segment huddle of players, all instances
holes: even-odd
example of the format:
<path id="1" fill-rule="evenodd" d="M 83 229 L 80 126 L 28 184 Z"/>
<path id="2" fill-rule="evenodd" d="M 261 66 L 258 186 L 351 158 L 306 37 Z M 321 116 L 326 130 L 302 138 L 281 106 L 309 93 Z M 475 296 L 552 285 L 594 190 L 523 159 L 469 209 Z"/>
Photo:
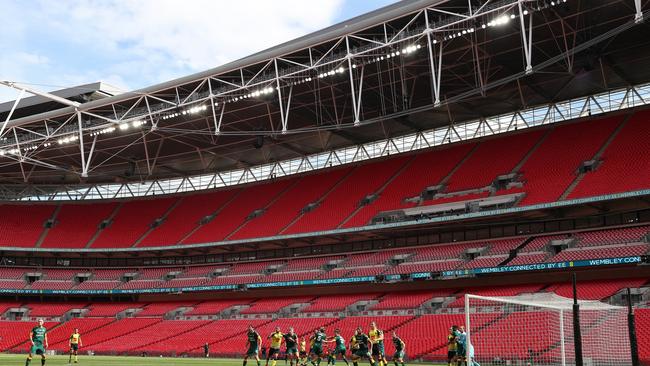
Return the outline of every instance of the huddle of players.
<path id="1" fill-rule="evenodd" d="M 448 352 L 447 356 L 448 362 L 448 366 L 462 366 L 463 364 L 467 365 L 467 360 L 468 352 L 471 359 L 471 366 L 481 366 L 473 358 L 473 349 L 470 344 L 469 353 L 467 349 L 467 334 L 463 326 L 454 325 L 449 329 L 449 333 L 447 337 L 447 342 Z"/>
<path id="2" fill-rule="evenodd" d="M 333 337 L 326 336 L 324 327 L 319 328 L 309 337 L 310 343 L 309 357 L 307 357 L 306 338 L 299 339 L 293 328 L 289 328 L 289 332 L 285 334 L 281 332 L 280 327 L 276 327 L 275 331 L 266 338 L 270 340 L 270 345 L 266 360 L 266 366 L 271 362 L 271 366 L 275 366 L 279 355 L 282 342 L 285 341 L 285 354 L 291 366 L 296 362 L 296 366 L 306 366 L 308 361 L 314 366 L 319 366 L 323 358 L 327 358 L 327 365 L 335 365 L 338 356 L 348 365 L 346 342 L 337 328 Z M 351 350 L 351 360 L 354 366 L 358 366 L 358 360 L 367 359 L 371 366 L 388 366 L 384 351 L 384 334 L 373 321 L 368 335 L 364 333 L 361 327 L 357 328 L 349 343 Z M 258 353 L 262 343 L 262 337 L 249 325 L 247 336 L 247 351 L 243 361 L 243 366 L 247 365 L 248 358 L 255 358 L 257 365 L 261 366 Z M 396 350 L 393 360 L 395 366 L 404 366 L 405 343 L 393 331 L 392 338 Z M 334 343 L 334 348 L 328 352 L 324 351 L 324 343 Z"/>
<path id="3" fill-rule="evenodd" d="M 49 347 L 47 335 L 47 330 L 44 326 L 44 320 L 39 319 L 38 324 L 29 332 L 29 337 L 31 345 L 25 366 L 29 366 L 31 362 L 33 355 L 41 355 L 41 365 L 45 365 L 46 361 L 46 348 Z M 71 363 L 74 355 L 74 363 L 78 363 L 78 350 L 82 345 L 81 337 L 77 328 L 75 328 L 73 333 L 70 337 L 69 341 L 70 347 L 70 354 L 69 363 Z"/>

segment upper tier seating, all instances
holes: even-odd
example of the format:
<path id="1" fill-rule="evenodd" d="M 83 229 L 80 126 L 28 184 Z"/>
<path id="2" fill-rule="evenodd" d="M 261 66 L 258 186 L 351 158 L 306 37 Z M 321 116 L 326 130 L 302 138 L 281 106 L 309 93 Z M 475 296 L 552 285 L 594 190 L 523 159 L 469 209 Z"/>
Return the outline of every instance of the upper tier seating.
<path id="1" fill-rule="evenodd" d="M 103 229 L 91 246 L 93 248 L 130 247 L 134 245 L 138 239 L 148 231 L 151 225 L 155 220 L 160 218 L 177 202 L 177 198 L 156 198 L 158 199 L 133 201 L 124 203 L 119 209 L 116 215 L 109 226 Z"/>
<path id="2" fill-rule="evenodd" d="M 345 227 L 353 227 L 367 225 L 374 216 L 383 211 L 408 207 L 403 203 L 404 199 L 418 196 L 426 187 L 438 185 L 474 148 L 475 144 L 470 143 L 452 146 L 447 149 L 421 153 L 415 156 L 401 172 L 379 194 L 378 198 L 370 204 L 362 208 L 342 226 Z"/>
<path id="3" fill-rule="evenodd" d="M 459 168 L 450 178 L 446 188 L 447 192 L 456 192 L 488 186 L 494 181 L 497 176 L 509 174 L 515 167 L 542 137 L 546 131 L 544 129 L 518 134 L 505 136 L 486 140 L 479 144 L 476 150 Z"/>
<path id="4" fill-rule="evenodd" d="M 226 239 L 236 230 L 246 222 L 248 216 L 256 210 L 264 209 L 276 198 L 297 182 L 298 178 L 290 178 L 250 187 L 243 190 L 232 200 L 226 205 L 221 210 L 213 220 L 201 226 L 188 237 L 181 242 L 188 244 L 216 242 Z"/>
<path id="5" fill-rule="evenodd" d="M 44 229 L 44 224 L 54 213 L 57 206 L 53 205 L 31 205 L 0 205 L 0 216 L 2 219 L 0 222 L 0 246 L 9 247 L 34 247 L 42 234 Z"/>
<path id="6" fill-rule="evenodd" d="M 343 182 L 334 188 L 316 209 L 303 215 L 282 234 L 290 234 L 311 231 L 332 229 L 336 228 L 354 212 L 360 207 L 361 200 L 366 196 L 376 193 L 390 178 L 394 176 L 401 167 L 408 162 L 409 157 L 398 157 L 383 161 L 360 165 Z"/>
<path id="7" fill-rule="evenodd" d="M 247 221 L 246 224 L 230 237 L 232 239 L 240 239 L 275 235 L 291 224 L 301 216 L 301 210 L 305 208 L 308 204 L 315 203 L 321 199 L 352 171 L 352 168 L 347 167 L 342 169 L 335 169 L 324 173 L 308 175 L 301 178 L 284 193 L 260 216 Z"/>
<path id="8" fill-rule="evenodd" d="M 109 218 L 118 205 L 114 202 L 108 202 L 106 203 L 80 204 L 70 204 L 62 205 L 60 210 L 57 214 L 55 220 L 55 225 L 50 229 L 40 247 L 47 248 L 85 248 L 96 233 L 102 221 Z"/>
<path id="9" fill-rule="evenodd" d="M 556 201 L 564 195 L 569 199 L 650 188 L 650 161 L 646 154 L 650 142 L 649 111 L 637 111 L 624 123 L 624 115 L 557 125 L 441 147 L 432 150 L 313 172 L 308 175 L 290 177 L 200 194 L 135 200 L 86 204 L 66 203 L 60 204 L 0 205 L 0 246 L 56 248 L 128 248 L 193 244 L 363 226 L 368 225 L 377 214 L 384 211 L 410 208 L 416 205 L 433 205 L 514 193 L 524 194 L 518 206 Z M 518 181 L 524 186 L 493 192 L 484 190 L 500 175 L 512 172 L 520 165 Z M 418 203 L 417 199 L 426 188 L 442 184 L 445 195 Z M 578 181 L 580 164 L 591 159 L 603 148 L 596 170 L 582 174 Z M 49 218 L 56 224 L 50 229 L 45 229 L 44 225 Z M 318 204 L 303 214 L 302 209 L 313 202 Z M 540 251 L 533 245 L 528 245 L 525 251 Z M 101 229 L 100 224 L 110 219 L 108 227 Z M 377 195 L 375 200 L 364 200 L 371 195 Z M 259 209 L 258 217 L 250 216 Z M 151 225 L 155 220 L 158 225 L 152 229 Z M 610 143 L 605 143 L 618 131 Z M 417 200 L 405 202 L 409 197 Z"/>
<path id="10" fill-rule="evenodd" d="M 601 156 L 602 164 L 595 171 L 587 173 L 582 180 L 567 198 L 575 198 L 639 190 L 649 187 L 650 177 L 650 159 L 648 159 L 648 151 L 650 151 L 650 125 L 648 121 L 650 117 L 650 111 L 640 111 L 631 116 L 627 123 Z"/>
<path id="11" fill-rule="evenodd" d="M 564 192 L 576 177 L 576 173 L 581 163 L 592 159 L 595 154 L 604 143 L 621 121 L 622 117 L 613 117 L 602 119 L 557 126 L 530 157 L 521 168 L 526 195 L 519 205 L 528 205 L 556 201 Z M 589 133 L 585 133 L 588 129 Z"/>
<path id="12" fill-rule="evenodd" d="M 146 247 L 172 245 L 177 244 L 199 226 L 202 219 L 220 210 L 234 197 L 240 192 L 240 189 L 235 188 L 230 190 L 225 190 L 204 194 L 200 194 L 183 197 L 180 203 L 173 208 L 167 215 L 164 220 L 163 224 L 155 228 L 147 235 L 143 239 L 138 245 L 138 247 Z"/>

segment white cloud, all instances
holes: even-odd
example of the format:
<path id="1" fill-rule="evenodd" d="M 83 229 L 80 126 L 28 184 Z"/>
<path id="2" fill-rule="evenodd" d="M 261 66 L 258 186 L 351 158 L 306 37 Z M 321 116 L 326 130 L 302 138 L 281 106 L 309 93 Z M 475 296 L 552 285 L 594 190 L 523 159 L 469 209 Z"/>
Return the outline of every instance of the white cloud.
<path id="1" fill-rule="evenodd" d="M 24 19 L 24 24 L 12 30 L 11 40 L 0 41 L 0 47 L 14 51 L 0 57 L 0 78 L 61 86 L 100 80 L 117 83 L 126 88 L 137 88 L 217 66 L 330 25 L 338 14 L 343 0 L 308 1 L 302 0 L 252 0 L 230 1 L 200 0 L 179 2 L 174 0 L 105 1 L 42 1 L 28 7 L 29 2 L 0 0 L 0 4 L 7 5 L 9 19 Z M 32 50 L 31 39 L 38 36 L 50 39 L 53 46 L 44 55 Z"/>

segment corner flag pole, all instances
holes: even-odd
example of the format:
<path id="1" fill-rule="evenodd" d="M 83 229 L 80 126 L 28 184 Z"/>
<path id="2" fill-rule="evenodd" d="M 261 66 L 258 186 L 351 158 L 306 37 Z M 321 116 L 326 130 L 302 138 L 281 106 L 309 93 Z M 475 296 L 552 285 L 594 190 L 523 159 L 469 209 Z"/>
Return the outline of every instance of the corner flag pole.
<path id="1" fill-rule="evenodd" d="M 582 343 L 580 323 L 580 314 L 577 293 L 577 284 L 576 286 L 577 278 L 575 271 L 572 278 L 573 294 L 573 318 L 574 338 L 575 356 L 575 360 L 576 366 L 583 366 Z"/>

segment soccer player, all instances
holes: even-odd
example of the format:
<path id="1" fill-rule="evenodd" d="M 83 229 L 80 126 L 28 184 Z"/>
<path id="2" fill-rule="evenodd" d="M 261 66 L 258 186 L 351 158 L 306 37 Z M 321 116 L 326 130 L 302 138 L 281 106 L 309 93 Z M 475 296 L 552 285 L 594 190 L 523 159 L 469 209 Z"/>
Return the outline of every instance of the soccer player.
<path id="1" fill-rule="evenodd" d="M 209 343 L 206 342 L 203 347 L 204 352 L 204 356 L 205 358 L 209 358 Z"/>
<path id="2" fill-rule="evenodd" d="M 343 361 L 348 365 L 350 364 L 346 358 L 346 352 L 347 352 L 345 344 L 345 340 L 340 334 L 340 329 L 336 328 L 335 331 L 335 336 L 327 340 L 326 342 L 329 343 L 335 342 L 335 346 L 334 350 L 330 354 L 330 359 L 328 359 L 328 365 L 331 361 L 331 365 L 335 365 L 337 357 L 340 355 Z"/>
<path id="3" fill-rule="evenodd" d="M 295 359 L 297 366 L 299 361 L 298 342 L 298 337 L 293 328 L 291 326 L 288 333 L 284 335 L 285 344 L 286 348 L 286 353 L 285 351 L 286 356 L 290 361 L 290 365 L 292 366 Z"/>
<path id="4" fill-rule="evenodd" d="M 243 366 L 247 366 L 247 361 L 249 357 L 254 357 L 257 362 L 257 366 L 260 366 L 260 361 L 258 353 L 259 353 L 259 348 L 262 343 L 262 337 L 255 330 L 251 324 L 248 329 L 247 336 L 247 348 L 248 346 L 247 352 L 243 360 Z"/>
<path id="5" fill-rule="evenodd" d="M 74 355 L 74 363 L 78 363 L 78 349 L 82 346 L 82 342 L 81 337 L 79 333 L 79 329 L 75 327 L 73 334 L 71 335 L 69 340 L 70 344 L 70 349 L 69 364 L 70 362 L 71 364 L 73 355 Z"/>
<path id="6" fill-rule="evenodd" d="M 447 336 L 447 346 L 448 352 L 447 354 L 448 366 L 452 366 L 457 360 L 457 338 L 455 333 L 457 326 L 453 325 L 455 326 L 450 327 L 449 332 Z"/>
<path id="7" fill-rule="evenodd" d="M 370 328 L 369 335 L 372 345 L 372 356 L 379 362 L 379 366 L 384 366 L 389 364 L 385 358 L 384 338 L 384 334 L 382 330 L 378 329 L 375 322 L 371 322 Z"/>
<path id="8" fill-rule="evenodd" d="M 280 353 L 280 348 L 285 335 L 281 331 L 281 327 L 276 327 L 274 332 L 266 338 L 271 340 L 271 343 L 268 352 L 266 360 L 266 366 L 268 366 L 270 359 L 273 357 L 272 366 L 276 366 L 277 358 Z"/>
<path id="9" fill-rule="evenodd" d="M 466 343 L 467 335 L 464 329 L 464 326 L 460 326 L 455 330 L 455 334 L 457 339 L 457 355 L 458 363 L 462 365 L 463 361 L 467 365 L 466 359 L 467 353 Z"/>
<path id="10" fill-rule="evenodd" d="M 300 354 L 300 365 L 302 366 L 306 366 L 307 357 L 306 342 L 306 337 L 303 337 L 300 343 L 300 351 L 299 356 Z"/>
<path id="11" fill-rule="evenodd" d="M 355 334 L 351 340 L 351 348 L 353 349 L 351 359 L 354 366 L 358 366 L 358 360 L 360 359 L 367 358 L 372 366 L 375 366 L 375 362 L 371 354 L 371 340 L 362 330 L 360 326 L 355 330 Z"/>
<path id="12" fill-rule="evenodd" d="M 322 359 L 323 353 L 323 343 L 326 339 L 325 328 L 321 327 L 317 330 L 316 330 L 310 339 L 312 343 L 310 348 L 311 364 L 314 366 L 320 365 Z"/>
<path id="13" fill-rule="evenodd" d="M 47 329 L 43 325 L 44 321 L 41 319 L 38 320 L 38 325 L 33 328 L 30 332 L 29 337 L 31 344 L 30 350 L 25 364 L 27 366 L 29 366 L 31 361 L 34 354 L 41 355 L 41 365 L 45 365 L 46 359 L 45 350 L 49 347 L 47 335 Z"/>
<path id="14" fill-rule="evenodd" d="M 395 366 L 399 366 L 400 363 L 402 365 L 400 366 L 405 366 L 404 360 L 405 352 L 405 343 L 400 339 L 396 333 L 397 332 L 393 332 L 392 335 L 392 340 L 395 347 L 395 353 L 393 357 L 393 361 Z"/>

